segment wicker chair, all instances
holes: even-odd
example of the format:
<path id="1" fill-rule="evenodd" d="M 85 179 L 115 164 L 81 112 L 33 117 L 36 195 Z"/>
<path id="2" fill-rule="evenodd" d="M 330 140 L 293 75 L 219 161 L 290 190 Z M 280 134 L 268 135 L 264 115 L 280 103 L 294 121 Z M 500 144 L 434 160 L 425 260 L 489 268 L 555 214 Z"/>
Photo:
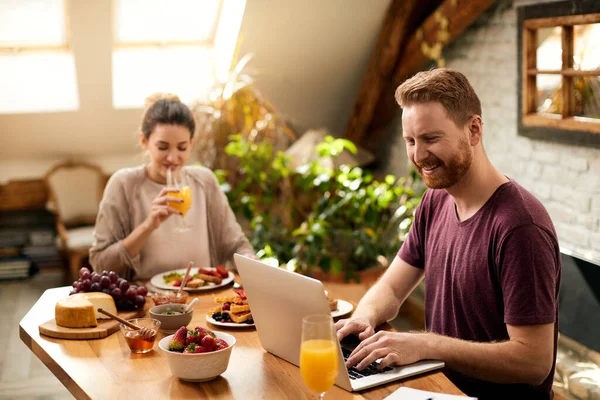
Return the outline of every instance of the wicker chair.
<path id="1" fill-rule="evenodd" d="M 56 165 L 45 175 L 44 179 L 49 194 L 47 208 L 53 211 L 56 216 L 56 225 L 62 251 L 66 254 L 69 261 L 69 271 L 71 278 L 76 278 L 83 261 L 88 255 L 89 249 L 93 242 L 93 236 L 94 226 L 99 204 L 108 178 L 98 166 L 84 162 L 72 161 L 67 161 Z"/>

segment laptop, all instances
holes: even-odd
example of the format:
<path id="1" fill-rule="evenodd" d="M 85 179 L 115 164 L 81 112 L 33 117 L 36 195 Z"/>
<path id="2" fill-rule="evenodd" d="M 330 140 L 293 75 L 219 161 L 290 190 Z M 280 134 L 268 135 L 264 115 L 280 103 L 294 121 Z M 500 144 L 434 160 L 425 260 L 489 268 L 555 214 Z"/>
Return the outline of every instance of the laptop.
<path id="1" fill-rule="evenodd" d="M 312 314 L 330 314 L 328 302 L 323 285 L 320 281 L 284 269 L 271 266 L 235 253 L 234 258 L 252 313 L 261 344 L 266 351 L 299 367 L 302 324 L 303 317 Z M 357 344 L 345 339 L 338 345 L 339 369 L 336 385 L 350 392 L 362 390 L 400 379 L 431 371 L 443 367 L 444 362 L 433 360 L 425 360 L 412 364 L 393 368 L 377 369 L 376 362 L 361 371 L 345 368 L 345 361 Z"/>

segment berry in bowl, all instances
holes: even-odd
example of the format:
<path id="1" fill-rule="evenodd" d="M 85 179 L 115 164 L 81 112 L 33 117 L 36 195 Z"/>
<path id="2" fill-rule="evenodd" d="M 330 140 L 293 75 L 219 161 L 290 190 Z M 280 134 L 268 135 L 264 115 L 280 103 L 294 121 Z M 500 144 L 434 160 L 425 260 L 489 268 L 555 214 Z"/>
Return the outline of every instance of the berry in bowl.
<path id="1" fill-rule="evenodd" d="M 160 340 L 159 347 L 164 354 L 172 374 L 185 381 L 198 382 L 212 380 L 226 371 L 232 350 L 236 342 L 235 336 L 222 332 L 214 331 L 198 326 L 193 330 L 189 330 L 183 325 L 175 333 Z"/>

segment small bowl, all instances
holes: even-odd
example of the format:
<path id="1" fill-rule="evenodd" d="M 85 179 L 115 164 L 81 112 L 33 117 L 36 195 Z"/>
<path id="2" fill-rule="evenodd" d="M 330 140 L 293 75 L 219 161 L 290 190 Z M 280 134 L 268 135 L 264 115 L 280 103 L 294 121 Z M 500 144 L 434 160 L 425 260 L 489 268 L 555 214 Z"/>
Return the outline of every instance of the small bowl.
<path id="1" fill-rule="evenodd" d="M 189 296 L 187 292 L 184 291 L 180 293 L 178 292 L 172 292 L 154 293 L 151 297 L 155 304 L 155 305 L 172 304 L 186 304 Z"/>
<path id="2" fill-rule="evenodd" d="M 153 350 L 154 343 L 158 332 L 162 323 L 156 319 L 148 318 L 139 318 L 135 319 L 129 319 L 128 322 L 139 326 L 153 329 L 156 333 L 148 339 L 143 339 L 140 334 L 139 330 L 135 330 L 122 323 L 119 324 L 120 329 L 123 334 L 128 345 L 133 353 L 147 353 Z"/>
<path id="3" fill-rule="evenodd" d="M 185 313 L 186 304 L 164 304 L 163 305 L 153 306 L 149 311 L 152 318 L 161 322 L 161 330 L 165 333 L 174 333 L 179 327 L 186 326 L 191 322 L 193 314 L 193 309 Z M 163 314 L 170 311 L 180 312 L 183 314 L 169 315 Z"/>
<path id="4" fill-rule="evenodd" d="M 229 334 L 223 332 L 213 331 L 218 339 L 222 339 L 228 344 L 228 348 L 206 353 L 185 354 L 168 350 L 169 343 L 174 335 L 165 336 L 159 343 L 159 348 L 164 354 L 172 374 L 173 375 L 183 380 L 193 382 L 200 382 L 212 380 L 226 371 L 232 350 L 236 342 L 235 337 Z"/>

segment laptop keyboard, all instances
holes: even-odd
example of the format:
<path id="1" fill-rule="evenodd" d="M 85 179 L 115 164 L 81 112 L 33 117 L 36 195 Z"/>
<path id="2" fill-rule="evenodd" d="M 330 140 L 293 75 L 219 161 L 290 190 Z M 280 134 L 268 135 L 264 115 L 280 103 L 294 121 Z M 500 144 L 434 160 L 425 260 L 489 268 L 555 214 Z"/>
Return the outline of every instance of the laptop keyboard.
<path id="1" fill-rule="evenodd" d="M 381 369 L 377 369 L 377 363 L 373 362 L 367 367 L 360 371 L 353 367 L 348 368 L 348 372 L 350 379 L 357 379 L 362 378 L 368 376 L 377 374 L 392 370 L 394 368 L 388 367 Z M 342 351 L 345 362 L 349 357 L 352 351 L 342 347 Z"/>

